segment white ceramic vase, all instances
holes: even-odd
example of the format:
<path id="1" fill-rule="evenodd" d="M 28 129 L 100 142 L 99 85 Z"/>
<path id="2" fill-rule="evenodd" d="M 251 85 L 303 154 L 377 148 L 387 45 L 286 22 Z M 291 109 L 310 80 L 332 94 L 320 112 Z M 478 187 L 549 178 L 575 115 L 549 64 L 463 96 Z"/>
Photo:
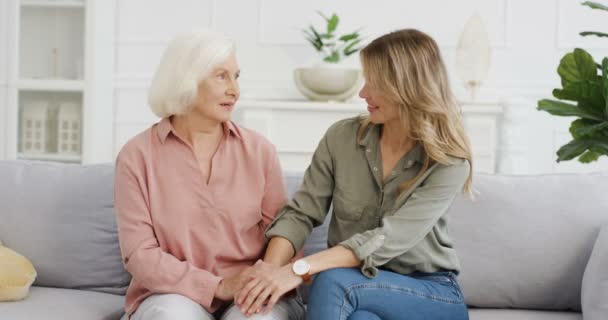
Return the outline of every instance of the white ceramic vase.
<path id="1" fill-rule="evenodd" d="M 335 64 L 321 64 L 306 68 L 298 68 L 294 70 L 294 79 L 296 86 L 301 93 L 309 99 L 315 101 L 333 101 L 340 102 L 348 100 L 356 94 L 360 88 L 363 82 L 362 73 L 360 69 L 343 67 Z"/>

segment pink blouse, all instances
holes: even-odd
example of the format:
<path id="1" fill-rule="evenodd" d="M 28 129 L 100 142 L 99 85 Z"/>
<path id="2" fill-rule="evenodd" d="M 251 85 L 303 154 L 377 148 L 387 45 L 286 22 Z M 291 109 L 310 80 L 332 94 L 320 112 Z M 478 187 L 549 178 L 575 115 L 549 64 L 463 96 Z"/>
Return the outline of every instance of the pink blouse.
<path id="1" fill-rule="evenodd" d="M 274 146 L 259 134 L 229 122 L 223 124 L 224 136 L 212 160 L 212 167 L 208 185 L 203 179 L 193 150 L 177 136 L 169 118 L 165 118 L 129 141 L 121 150 L 116 161 L 115 186 L 115 204 L 120 244 L 124 265 L 132 277 L 126 296 L 125 309 L 130 316 L 144 299 L 152 294 L 175 293 L 187 296 L 213 313 L 220 305 L 220 301 L 213 298 L 220 279 L 236 274 L 262 257 L 265 247 L 264 231 L 287 200 L 280 164 Z"/>

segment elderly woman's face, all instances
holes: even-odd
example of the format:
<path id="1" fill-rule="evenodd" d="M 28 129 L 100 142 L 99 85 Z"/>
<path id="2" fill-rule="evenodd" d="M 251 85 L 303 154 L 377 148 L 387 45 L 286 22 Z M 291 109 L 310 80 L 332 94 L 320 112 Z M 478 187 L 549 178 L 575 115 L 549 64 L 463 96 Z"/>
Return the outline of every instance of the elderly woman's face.
<path id="1" fill-rule="evenodd" d="M 227 59 L 220 63 L 218 63 L 207 77 L 199 83 L 198 92 L 195 109 L 207 118 L 222 122 L 230 120 L 231 113 L 240 94 L 240 90 L 238 80 L 240 71 L 234 52 Z"/>

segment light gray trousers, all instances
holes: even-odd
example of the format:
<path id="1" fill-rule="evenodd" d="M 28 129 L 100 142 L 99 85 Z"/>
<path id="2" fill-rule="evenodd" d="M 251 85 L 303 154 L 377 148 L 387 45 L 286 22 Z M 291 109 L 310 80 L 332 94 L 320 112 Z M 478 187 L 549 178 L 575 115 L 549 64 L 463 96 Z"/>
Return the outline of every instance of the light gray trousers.
<path id="1" fill-rule="evenodd" d="M 199 304 L 187 297 L 177 294 L 158 294 L 146 298 L 130 318 L 125 315 L 120 320 L 171 320 L 175 319 L 186 320 L 216 320 L 216 318 Z M 240 312 L 239 308 L 232 305 L 225 311 L 219 320 L 304 320 L 305 317 L 304 308 L 298 298 L 286 298 L 280 300 L 274 307 L 269 314 L 265 315 L 261 314 L 255 314 L 248 318 Z"/>

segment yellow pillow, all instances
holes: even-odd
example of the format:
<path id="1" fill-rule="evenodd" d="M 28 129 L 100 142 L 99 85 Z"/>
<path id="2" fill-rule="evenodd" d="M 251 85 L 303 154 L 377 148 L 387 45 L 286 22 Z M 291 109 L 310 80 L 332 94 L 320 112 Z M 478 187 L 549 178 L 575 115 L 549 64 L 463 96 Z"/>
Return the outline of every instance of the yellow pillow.
<path id="1" fill-rule="evenodd" d="M 30 287 L 37 275 L 36 271 L 31 263 L 28 259 L 16 252 L 4 246 L 0 243 L 0 301 L 15 301 L 23 299 L 27 296 Z"/>

